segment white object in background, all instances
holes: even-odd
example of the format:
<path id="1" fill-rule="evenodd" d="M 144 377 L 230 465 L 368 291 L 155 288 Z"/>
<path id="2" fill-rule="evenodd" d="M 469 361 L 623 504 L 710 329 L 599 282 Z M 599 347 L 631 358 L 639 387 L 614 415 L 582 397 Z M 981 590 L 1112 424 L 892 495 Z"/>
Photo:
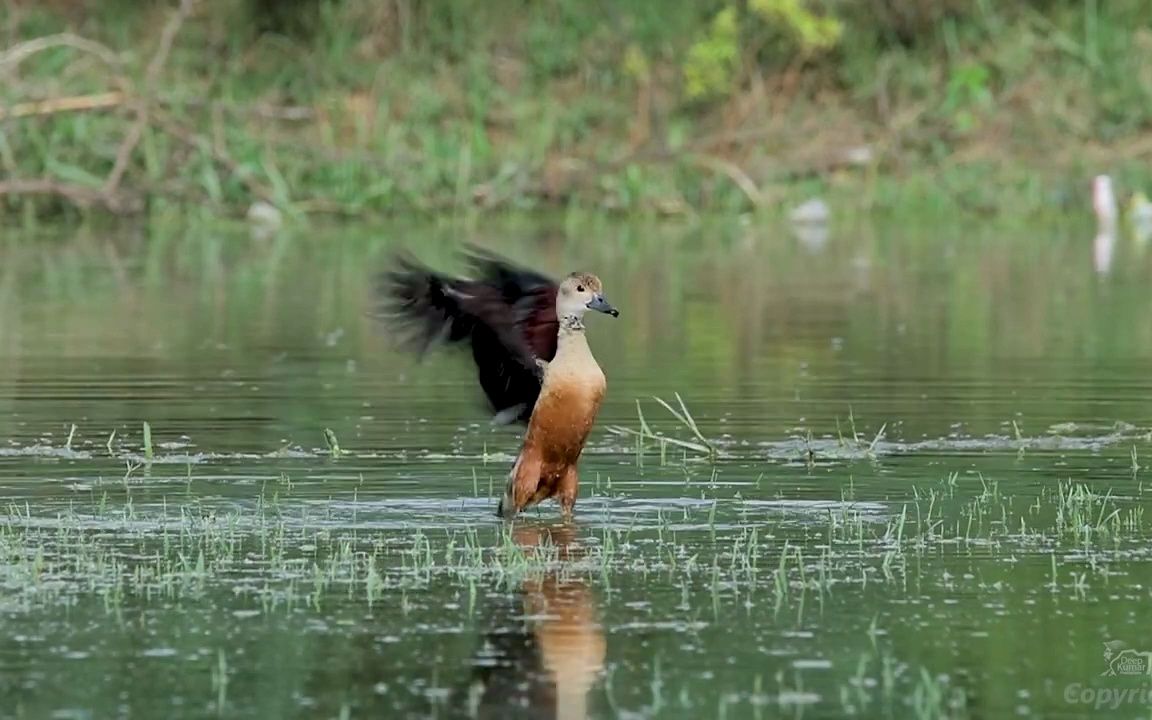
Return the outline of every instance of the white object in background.
<path id="1" fill-rule="evenodd" d="M 1112 266 L 1116 241 L 1116 234 L 1113 232 L 1098 232 L 1094 240 L 1094 266 L 1097 273 L 1103 275 L 1109 274 Z"/>
<path id="2" fill-rule="evenodd" d="M 794 235 L 805 249 L 812 253 L 818 253 L 823 250 L 827 244 L 830 234 L 829 228 L 826 224 L 814 223 L 801 224 L 793 225 L 792 231 Z"/>
<path id="3" fill-rule="evenodd" d="M 1116 241 L 1118 213 L 1118 207 L 1111 178 L 1102 174 L 1093 178 L 1092 195 L 1093 208 L 1097 222 L 1097 230 L 1093 247 L 1094 266 L 1097 273 L 1103 275 L 1110 273 L 1113 260 Z"/>
<path id="4" fill-rule="evenodd" d="M 827 223 L 830 217 L 830 210 L 827 204 L 821 199 L 816 198 L 809 200 L 792 210 L 790 214 L 790 218 L 793 223 L 802 224 L 808 224 Z"/>
<path id="5" fill-rule="evenodd" d="M 1093 181 L 1093 207 L 1097 220 L 1098 229 L 1102 231 L 1115 232 L 1118 215 L 1118 207 L 1111 178 L 1107 175 L 1097 175 Z"/>
<path id="6" fill-rule="evenodd" d="M 826 202 L 818 198 L 813 198 L 791 210 L 789 217 L 793 225 L 792 232 L 800 242 L 809 252 L 816 253 L 820 252 L 827 243 L 829 235 L 828 221 L 830 217 L 830 210 Z"/>
<path id="7" fill-rule="evenodd" d="M 283 220 L 281 211 L 269 203 L 259 200 L 249 207 L 246 217 L 250 225 L 252 235 L 261 239 L 274 235 L 282 226 Z"/>
<path id="8" fill-rule="evenodd" d="M 1144 245 L 1152 236 L 1152 203 L 1142 191 L 1137 191 L 1129 200 L 1127 210 L 1128 223 L 1134 240 L 1140 245 Z"/>

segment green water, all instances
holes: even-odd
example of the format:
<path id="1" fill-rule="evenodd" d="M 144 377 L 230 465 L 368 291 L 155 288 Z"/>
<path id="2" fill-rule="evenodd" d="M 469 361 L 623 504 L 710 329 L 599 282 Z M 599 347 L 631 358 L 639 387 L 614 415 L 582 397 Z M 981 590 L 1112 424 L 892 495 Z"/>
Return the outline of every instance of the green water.
<path id="1" fill-rule="evenodd" d="M 1110 691 L 1147 689 L 1151 585 L 1148 465 L 1152 459 L 1152 259 L 1122 242 L 1107 273 L 1094 268 L 1090 228 L 1050 222 L 1004 230 L 954 222 L 845 223 L 820 248 L 803 245 L 782 227 L 723 222 L 669 226 L 506 221 L 312 228 L 261 241 L 238 229 L 181 227 L 3 236 L 0 251 L 0 718 L 393 717 L 512 717 L 626 717 L 1148 717 L 1148 697 L 1127 695 L 1113 708 Z M 519 437 L 488 425 L 466 354 L 444 353 L 421 365 L 395 351 L 372 315 L 371 279 L 399 245 L 449 269 L 459 239 L 483 244 L 557 275 L 579 267 L 599 273 L 621 318 L 590 318 L 589 340 L 609 379 L 608 397 L 585 457 L 575 520 L 565 525 L 551 504 L 526 514 L 506 535 L 492 513 Z M 717 457 L 637 438 L 637 401 L 652 432 L 697 441 L 653 396 L 674 402 L 679 393 Z M 324 429 L 336 435 L 343 454 L 331 456 Z M 143 446 L 143 422 L 151 425 L 151 459 Z"/>

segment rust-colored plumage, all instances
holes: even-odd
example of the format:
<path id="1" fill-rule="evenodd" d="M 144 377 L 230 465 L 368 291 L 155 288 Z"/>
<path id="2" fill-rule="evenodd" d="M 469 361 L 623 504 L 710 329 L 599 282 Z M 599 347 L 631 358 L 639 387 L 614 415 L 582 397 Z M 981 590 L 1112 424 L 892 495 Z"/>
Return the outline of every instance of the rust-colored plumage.
<path id="1" fill-rule="evenodd" d="M 588 309 L 616 316 L 618 312 L 603 299 L 601 281 L 591 273 L 573 272 L 557 286 L 543 276 L 489 255 L 473 255 L 473 265 L 482 271 L 479 279 L 448 278 L 404 260 L 400 270 L 387 274 L 386 296 L 398 316 L 417 324 L 420 348 L 425 351 L 439 336 L 450 342 L 470 341 L 481 385 L 498 420 L 528 422 L 524 443 L 511 472 L 497 513 L 507 518 L 546 499 L 556 498 L 565 514 L 572 512 L 578 490 L 577 464 L 605 394 L 607 380 L 588 347 L 582 319 Z"/>
<path id="2" fill-rule="evenodd" d="M 549 367 L 542 390 L 533 412 L 520 454 L 512 470 L 499 512 L 507 517 L 550 498 L 556 498 L 565 513 L 572 512 L 578 490 L 577 464 L 606 391 L 606 379 L 594 362 L 590 365 L 573 370 L 563 367 Z"/>

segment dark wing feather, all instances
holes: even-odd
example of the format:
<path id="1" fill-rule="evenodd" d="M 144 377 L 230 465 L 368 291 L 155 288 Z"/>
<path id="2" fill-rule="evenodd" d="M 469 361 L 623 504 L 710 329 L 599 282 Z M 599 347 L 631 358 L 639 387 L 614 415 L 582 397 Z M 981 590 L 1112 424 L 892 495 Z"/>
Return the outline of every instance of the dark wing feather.
<path id="1" fill-rule="evenodd" d="M 472 267 L 477 270 L 482 281 L 499 290 L 505 304 L 513 310 L 513 321 L 535 357 L 550 361 L 554 357 L 557 346 L 558 322 L 555 312 L 557 285 L 551 278 L 526 268 L 514 265 L 509 261 L 479 248 L 470 248 L 468 255 Z"/>
<path id="2" fill-rule="evenodd" d="M 385 309 L 411 332 L 409 338 L 422 355 L 440 340 L 449 344 L 469 343 L 478 372 L 478 379 L 492 410 L 501 420 L 527 422 L 540 391 L 540 375 L 535 363 L 536 358 L 551 360 L 555 355 L 558 326 L 554 308 L 557 285 L 547 277 L 488 254 L 473 253 L 470 260 L 479 277 L 474 279 L 454 278 L 433 271 L 408 258 L 398 258 L 395 269 L 384 274 L 379 290 Z"/>

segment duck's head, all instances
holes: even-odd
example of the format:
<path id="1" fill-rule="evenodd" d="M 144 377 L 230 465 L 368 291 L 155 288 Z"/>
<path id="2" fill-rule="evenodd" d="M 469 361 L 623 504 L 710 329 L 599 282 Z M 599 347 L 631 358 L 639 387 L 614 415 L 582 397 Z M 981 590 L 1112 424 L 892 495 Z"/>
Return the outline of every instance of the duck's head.
<path id="1" fill-rule="evenodd" d="M 564 279 L 560 284 L 557 295 L 556 310 L 558 317 L 572 317 L 581 318 L 587 310 L 595 310 L 615 317 L 619 316 L 619 311 L 605 300 L 602 293 L 602 284 L 598 277 L 589 273 L 579 272 L 574 272 Z"/>

